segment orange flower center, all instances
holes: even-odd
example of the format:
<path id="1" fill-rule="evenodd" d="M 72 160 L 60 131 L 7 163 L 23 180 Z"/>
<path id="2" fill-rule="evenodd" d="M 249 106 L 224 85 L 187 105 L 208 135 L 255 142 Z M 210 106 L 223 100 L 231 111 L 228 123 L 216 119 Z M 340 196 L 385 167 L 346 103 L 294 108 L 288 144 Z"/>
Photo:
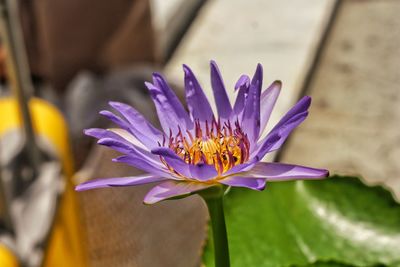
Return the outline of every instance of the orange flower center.
<path id="1" fill-rule="evenodd" d="M 196 120 L 193 132 L 187 131 L 185 136 L 180 129 L 178 133 L 174 138 L 171 132 L 168 142 L 168 147 L 172 150 L 188 164 L 194 164 L 205 163 L 210 165 L 214 165 L 219 175 L 229 170 L 234 166 L 242 163 L 248 160 L 249 156 L 249 151 L 250 145 L 246 134 L 244 134 L 238 122 L 235 122 L 234 128 L 229 121 L 225 122 L 221 127 L 220 123 L 214 120 L 210 123 L 206 122 L 202 123 Z M 162 159 L 163 163 L 171 170 L 173 171 L 171 167 Z M 164 146 L 167 141 L 164 140 Z"/>

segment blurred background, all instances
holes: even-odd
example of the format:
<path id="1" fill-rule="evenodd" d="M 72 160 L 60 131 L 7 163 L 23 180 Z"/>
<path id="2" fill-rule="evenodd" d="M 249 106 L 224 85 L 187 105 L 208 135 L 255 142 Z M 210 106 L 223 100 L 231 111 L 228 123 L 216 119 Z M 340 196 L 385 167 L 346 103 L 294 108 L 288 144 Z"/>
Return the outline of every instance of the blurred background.
<path id="1" fill-rule="evenodd" d="M 4 266 L 180 266 L 200 266 L 202 252 L 206 242 L 208 218 L 205 205 L 196 197 L 144 207 L 142 199 L 149 186 L 100 190 L 78 193 L 73 191 L 73 185 L 93 178 L 126 176 L 140 173 L 132 168 L 110 162 L 116 153 L 93 145 L 93 141 L 81 133 L 84 128 L 109 126 L 98 114 L 112 100 L 131 104 L 157 125 L 155 111 L 143 83 L 150 80 L 153 71 L 161 71 L 181 98 L 183 94 L 183 62 L 193 68 L 208 97 L 212 98 L 209 76 L 209 60 L 214 59 L 219 64 L 230 98 L 234 98 L 234 84 L 242 73 L 252 74 L 258 62 L 264 65 L 264 87 L 276 79 L 283 80 L 283 89 L 269 124 L 269 130 L 302 95 L 311 95 L 313 99 L 310 116 L 293 135 L 278 154 L 270 155 L 268 159 L 329 169 L 332 173 L 361 176 L 369 184 L 381 184 L 390 189 L 396 199 L 400 199 L 400 87 L 400 1 L 396 0 L 167 0 L 115 0 L 21 1 L 1 0 L 0 76 L 0 261 L 4 256 Z"/>

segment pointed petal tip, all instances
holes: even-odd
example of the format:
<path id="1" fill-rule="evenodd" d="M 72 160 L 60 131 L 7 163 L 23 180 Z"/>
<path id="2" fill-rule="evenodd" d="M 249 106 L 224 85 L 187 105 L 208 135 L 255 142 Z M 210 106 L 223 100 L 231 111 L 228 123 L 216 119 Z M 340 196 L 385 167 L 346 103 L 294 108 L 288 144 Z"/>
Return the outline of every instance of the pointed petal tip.
<path id="1" fill-rule="evenodd" d="M 153 72 L 152 76 L 154 81 L 165 82 L 166 82 L 166 80 L 163 75 L 164 74 L 162 74 L 159 72 Z"/>
<path id="2" fill-rule="evenodd" d="M 214 61 L 210 61 L 210 71 L 212 76 L 214 75 L 221 76 L 220 73 L 219 69 L 217 65 Z"/>
<path id="3" fill-rule="evenodd" d="M 232 107 L 228 97 L 222 76 L 218 67 L 215 62 L 211 61 L 210 64 L 210 71 L 211 85 L 218 113 L 218 114 L 221 118 L 225 119 L 229 118 L 232 112 Z"/>
<path id="4" fill-rule="evenodd" d="M 110 111 L 107 110 L 102 110 L 98 112 L 100 115 L 104 115 L 106 113 Z"/>
<path id="5" fill-rule="evenodd" d="M 145 81 L 144 83 L 146 87 L 150 90 L 155 87 L 154 84 L 150 83 L 152 82 Z"/>
<path id="6" fill-rule="evenodd" d="M 235 91 L 236 91 L 240 88 L 244 86 L 248 88 L 250 84 L 250 77 L 247 75 L 243 74 L 243 76 L 242 74 L 236 83 L 234 89 L 235 87 Z"/>
<path id="7" fill-rule="evenodd" d="M 160 155 L 162 153 L 164 153 L 165 149 L 164 147 L 157 147 L 152 149 L 149 151 L 153 154 Z"/>
<path id="8" fill-rule="evenodd" d="M 182 65 L 183 70 L 186 70 L 191 69 L 187 66 L 189 65 L 183 64 Z"/>
<path id="9" fill-rule="evenodd" d="M 155 89 L 158 90 L 164 91 L 164 88 L 163 88 L 166 83 L 164 79 L 161 74 L 157 72 L 153 72 L 152 77 L 152 82 L 153 82 L 150 86 L 146 85 L 147 88 L 151 91 Z"/>
<path id="10" fill-rule="evenodd" d="M 107 146 L 109 146 L 116 143 L 116 142 L 121 143 L 112 138 L 106 137 L 104 138 L 102 138 L 97 141 L 97 144 Z"/>
<path id="11" fill-rule="evenodd" d="M 162 200 L 164 199 L 160 198 L 157 198 L 152 195 L 152 191 L 154 190 L 154 187 L 148 191 L 144 197 L 143 202 L 146 205 L 151 205 L 161 201 Z"/>
<path id="12" fill-rule="evenodd" d="M 310 105 L 312 100 L 311 96 L 305 96 L 299 101 L 304 101 L 304 102 L 308 104 L 306 105 Z"/>
<path id="13" fill-rule="evenodd" d="M 276 80 L 272 83 L 277 87 L 279 87 L 280 90 L 282 86 L 282 81 L 280 80 Z"/>
<path id="14" fill-rule="evenodd" d="M 188 65 L 184 64 L 182 66 L 185 76 L 191 75 L 193 74 L 192 71 Z"/>
<path id="15" fill-rule="evenodd" d="M 161 201 L 165 200 L 178 199 L 183 198 L 210 187 L 211 185 L 202 183 L 184 182 L 170 181 L 166 181 L 157 185 L 148 191 L 144 198 L 144 203 L 149 204 L 154 204 Z"/>
<path id="16" fill-rule="evenodd" d="M 158 147 L 151 149 L 151 153 L 156 155 L 169 158 L 178 160 L 183 162 L 183 161 L 172 149 L 163 147 Z"/>
<path id="17" fill-rule="evenodd" d="M 92 133 L 96 130 L 98 129 L 96 128 L 87 128 L 89 129 L 84 129 L 83 132 L 85 135 L 92 136 Z"/>
<path id="18" fill-rule="evenodd" d="M 242 176 L 232 176 L 226 178 L 222 180 L 220 180 L 220 183 L 234 187 L 243 187 L 248 188 L 254 190 L 261 191 L 265 189 L 267 179 L 265 178 L 245 176 L 241 177 Z"/>
<path id="19" fill-rule="evenodd" d="M 112 107 L 124 105 L 123 103 L 116 101 L 109 101 L 108 104 Z"/>
<path id="20" fill-rule="evenodd" d="M 81 185 L 76 185 L 78 186 L 75 186 L 74 190 L 80 192 L 85 190 L 83 189 L 82 189 Z"/>
<path id="21" fill-rule="evenodd" d="M 164 200 L 165 199 L 161 199 L 151 198 L 147 197 L 147 194 L 143 200 L 143 204 L 147 205 L 151 205 L 155 204 Z"/>
<path id="22" fill-rule="evenodd" d="M 255 73 L 253 77 L 252 82 L 253 83 L 257 81 L 260 81 L 260 85 L 259 85 L 261 88 L 263 77 L 263 66 L 259 63 L 258 62 L 257 67 Z"/>
<path id="23" fill-rule="evenodd" d="M 110 140 L 106 140 L 110 138 L 101 138 L 103 139 L 99 139 L 97 142 L 97 144 L 102 145 L 107 145 L 108 144 Z"/>
<path id="24" fill-rule="evenodd" d="M 329 176 L 329 171 L 325 169 L 321 169 L 299 165 L 289 164 L 285 163 L 271 162 L 259 162 L 251 169 L 250 169 L 246 175 L 249 175 L 255 177 L 266 177 L 267 181 L 279 181 L 294 180 L 323 179 Z"/>
<path id="25" fill-rule="evenodd" d="M 109 101 L 108 104 L 113 108 L 118 111 L 120 111 L 120 109 L 123 109 L 130 108 L 130 106 L 128 104 L 116 101 Z"/>
<path id="26" fill-rule="evenodd" d="M 263 77 L 263 68 L 261 64 L 257 64 L 257 67 L 253 76 L 251 80 L 251 84 L 256 85 L 257 85 L 257 89 L 258 87 L 261 91 L 261 89 Z"/>
<path id="27" fill-rule="evenodd" d="M 95 189 L 96 187 L 91 186 L 89 182 L 88 184 L 89 181 L 85 181 L 87 182 L 84 182 L 76 186 L 75 186 L 74 190 L 78 192 L 86 191 L 91 189 Z"/>
<path id="28" fill-rule="evenodd" d="M 146 86 L 151 97 L 154 99 L 157 95 L 160 90 L 157 86 L 149 82 L 145 82 L 145 86 Z"/>
<path id="29" fill-rule="evenodd" d="M 264 183 L 259 184 L 259 185 L 256 189 L 256 190 L 261 191 L 265 190 L 267 182 L 266 184 L 266 180 Z"/>
<path id="30" fill-rule="evenodd" d="M 159 72 L 153 72 L 152 75 L 154 77 L 159 77 L 163 78 L 162 74 Z"/>
<path id="31" fill-rule="evenodd" d="M 83 132 L 86 136 L 89 136 L 98 139 L 105 138 L 103 137 L 107 136 L 107 131 L 106 129 L 96 128 L 90 128 L 88 129 L 84 129 Z"/>
<path id="32" fill-rule="evenodd" d="M 169 195 L 169 191 L 170 190 L 158 193 L 153 192 L 159 190 L 158 186 L 156 186 L 151 189 L 145 196 L 143 200 L 143 204 L 147 205 L 151 205 L 167 200 L 171 200 L 183 198 L 191 195 L 191 192 L 182 192 L 184 193 L 179 192 L 173 193 Z M 174 191 L 176 190 L 172 190 L 170 191 Z"/>
<path id="33" fill-rule="evenodd" d="M 304 109 L 308 110 L 309 109 L 311 105 L 312 99 L 310 96 L 305 96 L 297 103 L 301 102 L 304 107 Z M 308 111 L 306 115 L 306 116 L 308 115 Z"/>
<path id="34" fill-rule="evenodd" d="M 98 112 L 100 113 L 99 114 L 103 116 L 104 116 L 108 117 L 106 116 L 113 114 L 114 115 L 111 111 L 107 110 L 102 110 Z"/>

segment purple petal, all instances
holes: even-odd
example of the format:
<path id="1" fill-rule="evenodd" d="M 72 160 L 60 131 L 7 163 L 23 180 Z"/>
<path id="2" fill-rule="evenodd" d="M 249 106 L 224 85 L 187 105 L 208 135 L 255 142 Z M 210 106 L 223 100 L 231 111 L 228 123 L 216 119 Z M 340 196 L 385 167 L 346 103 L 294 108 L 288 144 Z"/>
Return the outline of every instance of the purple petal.
<path id="1" fill-rule="evenodd" d="M 105 129 L 95 128 L 91 128 L 89 129 L 85 129 L 84 132 L 86 135 L 99 139 L 108 139 L 106 138 L 114 139 L 133 149 L 134 150 L 139 150 L 144 153 L 148 152 L 149 157 L 151 154 L 148 149 L 149 148 L 144 147 L 142 143 L 138 141 L 135 137 L 125 130 L 119 128 Z"/>
<path id="2" fill-rule="evenodd" d="M 216 177 L 218 173 L 213 165 L 204 164 L 200 164 L 192 165 L 194 164 L 189 164 L 184 161 L 172 150 L 168 148 L 161 147 L 152 150 L 152 153 L 163 157 L 166 162 L 177 172 L 185 177 L 190 178 L 201 181 L 206 181 Z"/>
<path id="3" fill-rule="evenodd" d="M 279 96 L 282 84 L 280 81 L 274 81 L 261 95 L 261 101 L 260 114 L 261 118 L 260 129 L 260 135 L 262 132 L 265 128 L 269 119 L 278 97 Z"/>
<path id="4" fill-rule="evenodd" d="M 144 204 L 153 204 L 158 202 L 164 200 L 175 197 L 189 195 L 193 193 L 207 188 L 213 186 L 209 184 L 189 182 L 183 182 L 165 181 L 154 187 L 148 192 L 144 199 Z"/>
<path id="5" fill-rule="evenodd" d="M 250 78 L 246 75 L 242 75 L 237 82 L 235 86 L 235 90 L 239 90 L 238 95 L 237 95 L 233 110 L 233 115 L 232 113 L 231 118 L 233 118 L 235 121 L 237 116 L 240 122 L 242 120 L 241 116 L 243 112 L 245 103 L 245 100 L 249 90 L 250 82 Z"/>
<path id="6" fill-rule="evenodd" d="M 123 140 L 124 140 L 132 144 L 139 149 L 149 152 L 151 150 L 147 147 L 141 142 L 132 134 L 130 132 L 120 128 L 109 128 L 106 130 L 113 133 L 117 136 Z"/>
<path id="7" fill-rule="evenodd" d="M 293 119 L 293 117 L 297 116 L 297 115 L 305 113 L 307 111 L 311 104 L 311 97 L 307 96 L 305 96 L 297 102 L 285 115 L 277 124 L 271 131 L 271 132 L 279 130 L 281 127 L 285 125 L 289 121 Z"/>
<path id="8" fill-rule="evenodd" d="M 243 88 L 249 88 L 250 84 L 250 78 L 246 75 L 241 75 L 237 82 L 236 82 L 235 86 L 235 90 L 237 90 Z"/>
<path id="9" fill-rule="evenodd" d="M 160 123 L 165 133 L 169 135 L 170 129 L 174 135 L 179 131 L 179 126 L 183 126 L 188 129 L 191 129 L 193 125 L 188 115 L 181 111 L 182 105 L 179 101 L 176 96 L 163 80 L 161 80 L 160 76 L 154 73 L 153 77 L 155 85 L 147 82 L 145 84 L 149 90 L 151 96 L 156 107 L 157 112 Z"/>
<path id="10" fill-rule="evenodd" d="M 214 115 L 211 107 L 199 83 L 191 70 L 187 65 L 183 65 L 185 76 L 185 83 L 186 99 L 189 111 L 193 120 L 198 119 L 203 122 L 207 121 L 210 122 L 214 119 Z"/>
<path id="11" fill-rule="evenodd" d="M 158 73 L 154 73 L 153 76 L 154 85 L 160 88 L 161 88 L 172 107 L 176 115 L 184 124 L 184 128 L 188 129 L 192 129 L 193 125 L 193 123 L 189 116 L 189 115 L 176 95 L 170 87 L 162 75 Z"/>
<path id="12" fill-rule="evenodd" d="M 103 110 L 99 112 L 99 113 L 107 118 L 119 126 L 121 129 L 126 131 L 130 133 L 137 139 L 134 133 L 137 132 L 137 129 L 134 129 L 135 127 L 129 123 L 113 113 L 107 110 Z M 153 145 L 152 143 L 157 144 L 157 142 L 161 140 L 157 139 L 154 139 L 151 143 L 147 144 L 151 147 L 146 147 L 150 150 Z M 145 146 L 146 145 L 139 141 L 141 144 Z M 139 145 L 135 142 L 134 141 L 135 145 Z"/>
<path id="13" fill-rule="evenodd" d="M 163 166 L 153 164 L 150 162 L 146 160 L 141 157 L 134 155 L 130 154 L 132 155 L 126 155 L 118 157 L 114 159 L 113 158 L 113 162 L 124 163 L 151 174 L 158 176 L 167 177 L 173 179 L 177 179 L 176 177 L 172 176 L 171 172 L 168 170 Z"/>
<path id="14" fill-rule="evenodd" d="M 238 176 L 231 176 L 219 181 L 220 183 L 231 186 L 238 187 L 244 187 L 249 188 L 254 190 L 258 190 L 260 191 L 265 189 L 266 183 L 266 179 L 264 178 L 244 177 Z"/>
<path id="15" fill-rule="evenodd" d="M 148 151 L 140 147 L 135 146 L 135 145 L 118 134 L 110 130 L 106 130 L 93 128 L 85 130 L 85 134 L 92 136 L 99 139 L 98 144 L 102 145 L 107 146 L 115 150 L 124 154 L 128 154 L 142 159 L 146 161 L 153 166 L 158 167 L 163 166 L 157 157 Z"/>
<path id="16" fill-rule="evenodd" d="M 202 164 L 198 164 L 194 165 L 189 165 L 189 167 L 191 175 L 192 178 L 201 181 L 206 181 L 211 179 L 217 176 L 219 174 L 218 173 L 215 168 L 214 165 Z"/>
<path id="17" fill-rule="evenodd" d="M 307 167 L 303 166 L 295 165 L 280 163 L 273 163 L 259 162 L 249 171 L 243 175 L 250 175 L 256 177 L 263 177 L 270 181 L 275 181 L 297 179 L 315 179 L 324 178 L 329 176 L 329 171 L 325 169 L 320 169 Z"/>
<path id="18" fill-rule="evenodd" d="M 285 115 L 271 131 L 264 139 L 260 141 L 257 147 L 257 153 L 261 159 L 267 153 L 279 149 L 289 135 L 300 123 L 304 121 L 308 114 L 308 109 L 311 102 L 311 97 L 305 96 Z M 265 142 L 269 142 L 269 138 L 274 135 L 279 135 L 280 139 L 275 143 L 273 147 L 272 147 L 267 150 L 261 148 Z"/>
<path id="19" fill-rule="evenodd" d="M 292 131 L 301 123 L 305 120 L 308 115 L 308 112 L 304 112 L 299 114 L 295 116 L 284 125 L 280 127 L 278 131 L 277 131 L 281 137 L 279 141 L 275 143 L 273 147 L 271 148 L 269 152 L 274 151 L 280 148 Z"/>
<path id="20" fill-rule="evenodd" d="M 272 150 L 272 149 L 276 144 L 281 142 L 281 135 L 280 137 L 279 133 L 274 133 L 266 136 L 266 137 L 258 147 L 258 149 L 254 151 L 255 152 L 250 155 L 254 156 L 254 158 L 258 159 L 258 161 L 263 159 L 264 156 Z"/>
<path id="21" fill-rule="evenodd" d="M 188 178 L 191 178 L 191 174 L 189 166 L 189 164 L 185 163 L 174 151 L 168 148 L 161 147 L 157 148 L 156 148 L 151 151 L 152 153 L 163 157 L 167 164 L 174 169 L 174 171 L 178 172 L 179 174 L 184 176 Z"/>
<path id="22" fill-rule="evenodd" d="M 251 82 L 249 92 L 246 100 L 245 105 L 242 122 L 243 128 L 245 129 L 251 143 L 252 145 L 257 140 L 259 135 L 260 129 L 260 99 L 263 73 L 262 72 L 262 65 L 258 64 L 256 71 Z"/>
<path id="23" fill-rule="evenodd" d="M 117 135 L 116 134 L 105 129 L 97 128 L 89 128 L 91 129 L 86 129 L 84 130 L 84 134 L 98 139 L 107 138 L 112 138 L 114 137 L 119 138 L 115 136 Z"/>
<path id="24" fill-rule="evenodd" d="M 211 60 L 210 64 L 211 76 L 211 83 L 213 91 L 217 109 L 219 117 L 224 120 L 228 120 L 232 112 L 232 108 L 225 88 L 221 74 L 215 61 Z"/>
<path id="25" fill-rule="evenodd" d="M 127 130 L 127 131 L 131 132 L 131 126 L 126 121 L 122 119 L 118 116 L 111 112 L 107 110 L 103 110 L 99 112 L 99 114 L 105 117 L 123 129 Z"/>
<path id="26" fill-rule="evenodd" d="M 167 178 L 160 177 L 149 175 L 140 175 L 142 176 L 128 177 L 111 178 L 101 179 L 96 179 L 85 182 L 75 187 L 76 192 L 77 191 L 83 191 L 98 188 L 112 187 L 119 186 L 131 186 L 144 184 L 162 181 L 166 180 Z"/>
<path id="27" fill-rule="evenodd" d="M 120 141 L 112 138 L 103 138 L 98 140 L 97 144 L 106 146 L 111 148 L 115 150 L 124 154 L 134 153 L 135 152 L 131 147 L 131 146 L 126 143 Z"/>
<path id="28" fill-rule="evenodd" d="M 121 114 L 127 121 L 130 125 L 130 132 L 143 144 L 150 149 L 157 146 L 157 142 L 161 141 L 163 138 L 162 132 L 149 123 L 139 112 L 132 107 L 128 105 L 122 103 L 116 102 L 109 102 L 110 106 L 111 106 Z"/>
<path id="29" fill-rule="evenodd" d="M 230 176 L 238 173 L 247 171 L 253 168 L 256 163 L 259 162 L 260 159 L 256 157 L 255 157 L 250 160 L 242 164 L 237 165 L 228 170 L 227 172 L 223 173 L 223 176 Z"/>

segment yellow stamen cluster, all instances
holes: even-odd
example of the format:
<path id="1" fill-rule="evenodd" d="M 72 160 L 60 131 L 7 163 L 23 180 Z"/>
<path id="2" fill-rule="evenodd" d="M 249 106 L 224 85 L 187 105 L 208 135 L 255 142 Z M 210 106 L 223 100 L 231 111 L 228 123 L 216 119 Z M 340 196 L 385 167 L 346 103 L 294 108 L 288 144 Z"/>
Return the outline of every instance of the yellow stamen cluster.
<path id="1" fill-rule="evenodd" d="M 222 125 L 218 122 L 214 120 L 210 123 L 196 121 L 194 129 L 192 132 L 188 131 L 184 134 L 180 129 L 177 135 L 173 137 L 171 132 L 168 143 L 164 139 L 164 145 L 168 145 L 172 150 L 188 164 L 199 164 L 203 163 L 214 166 L 218 173 L 220 175 L 232 168 L 234 166 L 242 163 L 248 160 L 249 156 L 249 142 L 247 136 L 243 132 L 238 122 L 236 122 L 233 128 L 228 120 Z M 170 170 L 172 170 L 170 166 L 163 161 Z"/>

